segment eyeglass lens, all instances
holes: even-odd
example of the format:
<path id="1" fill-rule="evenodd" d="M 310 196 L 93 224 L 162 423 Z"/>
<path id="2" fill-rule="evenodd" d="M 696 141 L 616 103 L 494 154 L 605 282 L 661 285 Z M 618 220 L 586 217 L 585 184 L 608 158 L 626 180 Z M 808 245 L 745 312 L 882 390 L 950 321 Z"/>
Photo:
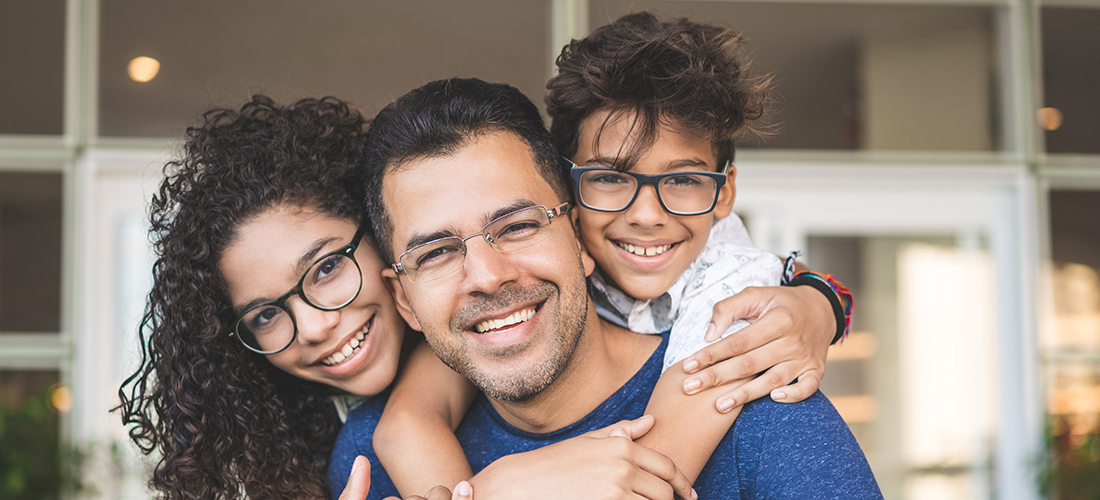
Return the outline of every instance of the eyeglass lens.
<path id="1" fill-rule="evenodd" d="M 597 210 L 618 211 L 626 209 L 633 201 L 639 190 L 638 179 L 624 172 L 603 169 L 584 172 L 580 177 L 578 184 L 578 190 L 581 201 L 586 206 Z M 656 184 L 660 200 L 669 211 L 684 214 L 707 213 L 714 204 L 717 194 L 716 180 L 708 176 L 688 173 L 678 174 L 664 174 Z"/>
<path id="2" fill-rule="evenodd" d="M 551 221 L 544 206 L 535 206 L 516 211 L 495 220 L 486 225 L 481 233 L 469 236 L 483 236 L 489 244 L 501 252 L 505 252 L 521 249 L 544 239 L 549 233 L 546 229 Z M 400 257 L 399 262 L 411 282 L 418 283 L 438 279 L 455 271 L 463 265 L 467 248 L 463 237 L 447 237 L 424 244 L 407 252 Z"/>
<path id="3" fill-rule="evenodd" d="M 360 289 L 362 275 L 354 260 L 349 255 L 339 254 L 331 254 L 314 263 L 303 276 L 301 283 L 301 295 L 307 304 L 318 309 L 329 310 L 337 309 L 347 305 L 356 297 Z M 296 325 L 293 317 L 289 312 L 284 302 L 257 306 L 245 312 L 239 319 L 236 326 L 237 335 L 251 348 L 262 353 L 278 352 L 288 346 L 295 336 Z"/>

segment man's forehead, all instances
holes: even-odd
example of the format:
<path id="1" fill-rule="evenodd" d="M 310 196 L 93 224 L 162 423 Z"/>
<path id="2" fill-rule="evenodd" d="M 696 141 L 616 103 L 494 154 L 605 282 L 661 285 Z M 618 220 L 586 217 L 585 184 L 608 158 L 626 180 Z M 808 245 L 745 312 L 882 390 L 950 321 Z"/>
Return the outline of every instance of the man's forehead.
<path id="1" fill-rule="evenodd" d="M 393 249 L 399 253 L 417 244 L 437 239 L 428 237 L 462 236 L 478 230 L 494 218 L 519 208 L 534 205 L 556 206 L 558 199 L 553 189 L 539 173 L 531 149 L 517 136 L 508 132 L 494 132 L 477 137 L 450 155 L 410 160 L 388 173 L 383 183 L 383 195 L 393 226 Z"/>

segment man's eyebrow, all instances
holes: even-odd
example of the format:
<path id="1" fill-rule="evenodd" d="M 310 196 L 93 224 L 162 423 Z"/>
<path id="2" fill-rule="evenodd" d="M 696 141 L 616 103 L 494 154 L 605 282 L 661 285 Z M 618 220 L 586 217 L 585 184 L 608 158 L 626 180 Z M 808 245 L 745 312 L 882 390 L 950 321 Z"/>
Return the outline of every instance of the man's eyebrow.
<path id="1" fill-rule="evenodd" d="M 294 270 L 294 274 L 304 274 L 314 261 L 316 257 L 324 248 L 338 239 L 334 235 L 333 237 L 325 238 L 318 240 L 302 254 L 295 264 Z M 234 307 L 235 314 L 239 315 L 255 306 L 273 299 L 259 297 Z"/>
<path id="2" fill-rule="evenodd" d="M 429 233 L 414 233 L 408 240 L 406 244 L 405 251 L 438 239 L 450 237 L 462 237 L 468 235 L 461 235 L 456 231 L 452 229 L 442 229 Z M 538 204 L 528 199 L 519 199 L 490 213 L 483 218 L 482 226 L 498 218 L 518 210 L 536 205 Z"/>

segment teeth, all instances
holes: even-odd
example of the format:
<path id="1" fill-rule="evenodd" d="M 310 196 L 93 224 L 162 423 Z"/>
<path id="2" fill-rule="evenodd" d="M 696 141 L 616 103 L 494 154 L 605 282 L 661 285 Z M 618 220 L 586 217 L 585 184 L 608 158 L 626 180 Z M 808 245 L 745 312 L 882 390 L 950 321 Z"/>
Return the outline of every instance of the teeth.
<path id="1" fill-rule="evenodd" d="M 334 366 L 352 357 L 360 348 L 363 343 L 363 341 L 373 322 L 373 317 L 354 337 L 337 352 L 322 360 L 322 363 L 328 366 Z"/>
<path id="2" fill-rule="evenodd" d="M 655 256 L 660 255 L 672 248 L 671 244 L 652 247 L 647 247 L 637 246 L 627 243 L 617 242 L 617 245 L 621 248 L 629 252 L 639 256 Z"/>
<path id="3" fill-rule="evenodd" d="M 487 320 L 475 326 L 475 330 L 479 333 L 483 333 L 492 330 L 497 329 L 527 321 L 535 314 L 535 308 L 532 307 L 516 312 L 503 319 L 499 319 Z"/>

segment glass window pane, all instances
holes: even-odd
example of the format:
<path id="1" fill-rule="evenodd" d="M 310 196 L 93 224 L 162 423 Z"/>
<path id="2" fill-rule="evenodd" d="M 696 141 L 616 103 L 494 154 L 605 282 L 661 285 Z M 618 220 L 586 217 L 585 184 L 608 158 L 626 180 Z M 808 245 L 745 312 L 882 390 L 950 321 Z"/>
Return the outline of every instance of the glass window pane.
<path id="1" fill-rule="evenodd" d="M 62 177 L 59 173 L 0 172 L 0 333 L 56 332 L 60 330 L 60 317 Z"/>
<path id="2" fill-rule="evenodd" d="M 63 127 L 63 88 L 65 17 L 65 0 L 37 0 L 33 1 L 0 1 L 0 65 L 4 76 L 0 80 L 0 134 L 61 134 Z"/>
<path id="3" fill-rule="evenodd" d="M 100 136 L 181 136 L 186 126 L 197 121 L 199 113 L 213 104 L 236 107 L 252 93 L 267 93 L 282 102 L 304 97 L 334 95 L 355 102 L 370 114 L 414 87 L 438 78 L 464 76 L 511 83 L 540 103 L 548 76 L 549 1 L 521 2 L 480 1 L 470 2 L 329 2 L 200 0 L 185 2 L 152 2 L 140 0 L 102 0 L 100 75 Z M 139 83 L 128 77 L 128 63 L 139 55 L 159 60 L 159 73 L 147 83 Z"/>
<path id="4" fill-rule="evenodd" d="M 983 151 L 999 149 L 999 102 L 993 22 L 996 8 L 919 5 L 889 5 L 821 3 L 591 0 L 590 19 L 593 27 L 630 12 L 648 10 L 741 29 L 756 54 L 755 69 L 776 72 L 780 132 L 760 145 L 767 148 L 802 148 L 852 150 L 958 150 Z"/>
<path id="5" fill-rule="evenodd" d="M 1100 86 L 1100 8 L 1065 8 L 1043 7 L 1042 12 L 1042 41 L 1044 106 L 1058 110 L 1060 117 L 1050 121 L 1040 119 L 1040 123 L 1046 130 L 1046 147 L 1048 152 L 1100 154 L 1100 143 L 1097 139 L 1097 132 L 1100 128 L 1100 95 L 1097 91 Z"/>
<path id="6" fill-rule="evenodd" d="M 1050 328 L 1045 329 L 1042 344 L 1049 424 L 1047 446 L 1048 460 L 1042 474 L 1048 477 L 1064 498 L 1086 498 L 1097 494 L 1095 472 L 1100 466 L 1100 459 L 1088 443 L 1100 443 L 1100 251 L 1100 191 L 1051 191 L 1050 196 L 1050 222 L 1052 245 L 1051 282 L 1053 290 L 1053 320 Z"/>
<path id="7" fill-rule="evenodd" d="M 13 500 L 51 498 L 58 498 L 61 481 L 61 457 L 58 436 L 58 411 L 67 411 L 71 406 L 71 394 L 58 385 L 59 375 L 56 371 L 18 371 L 0 370 L 0 472 L 0 498 Z"/>
<path id="8" fill-rule="evenodd" d="M 852 334 L 843 344 L 831 347 L 822 389 L 848 423 L 866 453 L 886 498 L 928 499 L 959 498 L 990 498 L 993 449 L 989 447 L 995 434 L 996 346 L 993 318 L 994 287 L 989 253 L 979 248 L 963 248 L 949 235 L 903 236 L 810 236 L 807 255 L 815 268 L 839 276 L 853 291 L 856 301 Z"/>

